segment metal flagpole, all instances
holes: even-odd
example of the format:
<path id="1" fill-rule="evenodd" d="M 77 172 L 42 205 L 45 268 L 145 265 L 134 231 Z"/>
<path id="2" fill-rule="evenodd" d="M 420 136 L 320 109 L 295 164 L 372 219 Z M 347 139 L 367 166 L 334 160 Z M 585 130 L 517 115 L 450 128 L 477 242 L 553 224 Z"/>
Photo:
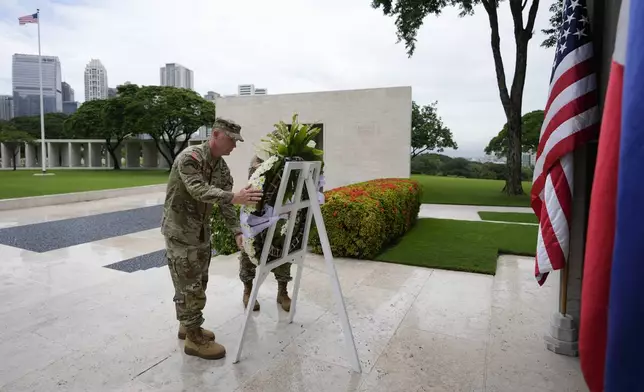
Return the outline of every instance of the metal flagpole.
<path id="1" fill-rule="evenodd" d="M 45 139 L 44 116 L 43 92 L 42 71 L 41 49 L 40 36 L 40 20 L 39 9 L 37 9 L 38 40 L 38 54 L 39 76 L 40 98 L 41 141 L 41 157 L 42 173 L 46 175 L 46 162 Z"/>

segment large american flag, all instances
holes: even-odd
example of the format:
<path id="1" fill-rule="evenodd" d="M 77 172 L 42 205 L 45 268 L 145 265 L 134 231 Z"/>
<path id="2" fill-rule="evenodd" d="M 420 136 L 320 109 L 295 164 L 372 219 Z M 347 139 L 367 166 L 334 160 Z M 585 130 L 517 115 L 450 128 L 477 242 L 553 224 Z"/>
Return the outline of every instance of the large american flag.
<path id="1" fill-rule="evenodd" d="M 28 23 L 38 23 L 38 13 L 34 13 L 34 14 L 27 15 L 25 16 L 19 17 L 19 23 L 20 25 L 24 25 Z"/>
<path id="2" fill-rule="evenodd" d="M 590 32 L 590 27 L 585 0 L 565 0 L 563 14 L 564 21 L 559 33 L 557 47 L 550 82 L 549 93 L 537 153 L 531 196 L 531 205 L 539 221 L 539 227 L 535 265 L 535 276 L 540 286 L 544 283 L 549 272 L 563 268 L 567 260 L 569 251 L 573 185 L 573 151 L 579 146 L 595 137 L 599 126 L 599 111 L 597 103 L 597 83 L 594 68 L 594 54 Z"/>

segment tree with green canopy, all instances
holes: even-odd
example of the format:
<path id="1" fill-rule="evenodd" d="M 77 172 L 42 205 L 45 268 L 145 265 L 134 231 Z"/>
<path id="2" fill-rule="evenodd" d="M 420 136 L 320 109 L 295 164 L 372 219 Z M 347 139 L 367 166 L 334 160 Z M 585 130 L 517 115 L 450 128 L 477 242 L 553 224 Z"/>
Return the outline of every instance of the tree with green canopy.
<path id="1" fill-rule="evenodd" d="M 159 151 L 171 167 L 179 152 L 188 146 L 190 138 L 200 127 L 212 125 L 215 120 L 215 104 L 205 99 L 192 90 L 168 86 L 149 86 L 135 87 L 128 85 L 121 90 L 124 97 L 131 97 L 131 102 L 126 111 L 133 131 L 138 134 L 149 134 L 155 142 Z"/>
<path id="2" fill-rule="evenodd" d="M 0 121 L 0 143 L 3 143 L 8 149 L 13 165 L 13 171 L 17 170 L 17 163 L 21 146 L 25 145 L 25 143 L 33 143 L 35 139 L 32 135 L 24 131 L 16 129 L 14 125 L 8 122 Z M 10 157 L 4 157 L 3 155 L 2 159 L 7 159 Z"/>
<path id="3" fill-rule="evenodd" d="M 527 63 L 528 44 L 533 35 L 535 21 L 540 0 L 508 0 L 509 6 L 513 21 L 514 45 L 515 52 L 513 78 L 510 89 L 507 85 L 505 67 L 501 53 L 498 12 L 500 0 L 372 0 L 372 7 L 376 9 L 382 7 L 383 13 L 389 16 L 396 16 L 395 24 L 397 29 L 398 42 L 404 41 L 408 56 L 412 56 L 416 47 L 416 35 L 426 16 L 433 14 L 439 16 L 443 9 L 449 6 L 458 7 L 461 11 L 459 16 L 473 15 L 475 6 L 482 5 L 487 14 L 490 27 L 490 41 L 495 67 L 496 77 L 501 101 L 508 124 L 508 152 L 506 185 L 503 190 L 510 195 L 519 195 L 524 194 L 521 181 L 521 119 L 523 92 L 525 83 Z M 523 14 L 528 9 L 527 15 Z"/>
<path id="4" fill-rule="evenodd" d="M 66 132 L 64 127 L 64 123 L 68 118 L 69 116 L 63 113 L 47 113 L 44 115 L 45 133 L 45 137 L 48 139 L 55 139 L 74 138 L 74 136 Z M 10 120 L 10 123 L 18 130 L 26 132 L 37 139 L 41 139 L 41 122 L 40 115 L 34 116 L 25 116 L 15 117 Z"/>
<path id="5" fill-rule="evenodd" d="M 83 103 L 79 108 L 68 120 L 65 125 L 69 132 L 72 132 L 77 135 L 94 135 L 105 140 L 105 147 L 113 162 L 113 166 L 115 170 L 119 170 L 120 166 L 121 156 L 116 154 L 123 141 L 132 135 L 129 129 L 129 120 L 125 114 L 126 110 L 129 106 L 131 101 L 130 97 L 113 97 L 113 98 L 102 100 L 93 100 Z"/>
<path id="6" fill-rule="evenodd" d="M 544 110 L 536 110 L 525 114 L 522 118 L 522 134 L 521 138 L 522 144 L 522 152 L 536 152 L 539 142 L 541 127 L 544 120 Z M 506 157 L 508 152 L 508 143 L 507 139 L 508 135 L 508 126 L 507 122 L 497 136 L 493 137 L 485 148 L 485 153 L 491 155 L 493 154 L 498 157 Z"/>
<path id="7" fill-rule="evenodd" d="M 412 101 L 412 126 L 411 145 L 412 149 L 411 156 L 412 159 L 420 154 L 430 151 L 442 152 L 446 148 L 458 149 L 457 143 L 453 139 L 452 133 L 449 128 L 445 127 L 441 119 L 437 113 L 437 101 L 428 105 L 420 107 L 415 101 Z"/>
<path id="8" fill-rule="evenodd" d="M 547 48 L 551 48 L 556 46 L 559 32 L 564 21 L 563 15 L 564 7 L 564 0 L 555 0 L 551 5 L 549 9 L 551 16 L 549 20 L 550 28 L 540 30 L 548 37 L 542 42 L 541 46 Z"/>

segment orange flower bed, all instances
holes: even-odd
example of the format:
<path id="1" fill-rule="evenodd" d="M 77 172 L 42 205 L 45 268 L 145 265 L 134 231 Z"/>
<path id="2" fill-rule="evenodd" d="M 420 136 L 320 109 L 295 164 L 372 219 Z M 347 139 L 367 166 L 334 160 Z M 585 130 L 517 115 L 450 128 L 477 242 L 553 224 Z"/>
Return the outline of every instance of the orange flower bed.
<path id="1" fill-rule="evenodd" d="M 368 259 L 377 256 L 387 246 L 395 242 L 407 232 L 416 221 L 420 207 L 421 187 L 417 182 L 409 179 L 387 178 L 368 181 L 333 189 L 325 192 L 326 203 L 322 205 L 322 212 L 333 255 L 339 257 L 348 257 Z M 322 253 L 315 225 L 313 225 L 309 242 L 314 253 Z"/>

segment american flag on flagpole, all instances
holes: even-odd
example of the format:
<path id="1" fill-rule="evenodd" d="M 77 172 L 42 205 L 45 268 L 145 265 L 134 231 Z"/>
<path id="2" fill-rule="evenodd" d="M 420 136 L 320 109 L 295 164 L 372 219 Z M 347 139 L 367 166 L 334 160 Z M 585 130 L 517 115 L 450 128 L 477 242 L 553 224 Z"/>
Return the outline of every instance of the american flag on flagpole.
<path id="1" fill-rule="evenodd" d="M 25 16 L 19 17 L 19 23 L 20 25 L 24 25 L 28 23 L 38 23 L 38 13 L 34 13 L 34 14 L 27 15 Z"/>
<path id="2" fill-rule="evenodd" d="M 539 221 L 539 226 L 535 266 L 535 276 L 540 286 L 544 284 L 549 272 L 563 268 L 568 260 L 573 187 L 573 151 L 581 145 L 596 137 L 599 126 L 599 112 L 597 94 L 597 82 L 594 67 L 594 54 L 585 0 L 565 0 L 563 14 L 563 24 L 560 30 L 550 83 L 548 98 L 537 153 L 531 196 L 531 206 Z"/>

